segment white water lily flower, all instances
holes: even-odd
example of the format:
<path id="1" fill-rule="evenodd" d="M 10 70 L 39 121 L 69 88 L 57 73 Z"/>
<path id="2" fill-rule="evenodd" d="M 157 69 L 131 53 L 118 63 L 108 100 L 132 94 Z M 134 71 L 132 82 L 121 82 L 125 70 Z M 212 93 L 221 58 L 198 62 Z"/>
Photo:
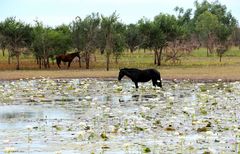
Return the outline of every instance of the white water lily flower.
<path id="1" fill-rule="evenodd" d="M 148 107 L 141 106 L 140 108 L 141 112 L 145 112 L 144 113 L 149 111 L 151 109 Z"/>
<path id="2" fill-rule="evenodd" d="M 55 154 L 62 154 L 62 152 L 60 151 L 56 151 Z"/>
<path id="3" fill-rule="evenodd" d="M 86 127 L 88 125 L 84 122 L 80 122 L 79 125 L 81 127 Z"/>
<path id="4" fill-rule="evenodd" d="M 218 151 L 212 147 L 209 147 L 208 149 L 210 153 L 214 153 L 212 154 L 218 153 Z"/>
<path id="5" fill-rule="evenodd" d="M 28 130 L 32 130 L 33 127 L 31 125 L 27 125 L 26 127 Z"/>
<path id="6" fill-rule="evenodd" d="M 215 134 L 211 131 L 206 131 L 206 134 L 209 136 L 211 136 Z"/>
<path id="7" fill-rule="evenodd" d="M 96 106 L 96 103 L 95 102 L 91 102 L 90 105 L 91 107 Z"/>
<path id="8" fill-rule="evenodd" d="M 185 135 L 181 135 L 177 137 L 181 140 L 185 140 L 186 138 L 186 136 Z"/>
<path id="9" fill-rule="evenodd" d="M 108 112 L 106 113 L 110 112 L 110 108 L 108 107 L 104 109 L 104 112 Z"/>
<path id="10" fill-rule="evenodd" d="M 84 98 L 88 101 L 92 100 L 92 97 L 91 96 L 87 96 Z"/>
<path id="11" fill-rule="evenodd" d="M 170 96 L 168 99 L 170 100 L 168 101 L 172 101 L 170 102 L 174 101 L 174 97 Z"/>
<path id="12" fill-rule="evenodd" d="M 119 132 L 124 133 L 126 132 L 125 129 L 121 128 L 119 128 Z"/>
<path id="13" fill-rule="evenodd" d="M 103 107 L 99 106 L 97 108 L 98 110 L 102 110 L 104 107 L 104 105 L 101 106 Z"/>
<path id="14" fill-rule="evenodd" d="M 110 125 L 109 124 L 108 129 L 111 133 L 114 133 L 116 131 L 116 127 L 112 125 Z"/>
<path id="15" fill-rule="evenodd" d="M 128 147 L 132 146 L 132 143 L 128 143 L 130 142 L 123 144 L 124 149 L 125 148 L 129 148 Z"/>

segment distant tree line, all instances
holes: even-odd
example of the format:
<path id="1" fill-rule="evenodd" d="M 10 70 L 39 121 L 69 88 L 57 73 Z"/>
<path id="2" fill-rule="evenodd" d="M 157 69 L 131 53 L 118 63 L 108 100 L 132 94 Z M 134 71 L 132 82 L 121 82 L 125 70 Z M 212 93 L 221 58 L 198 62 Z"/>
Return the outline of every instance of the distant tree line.
<path id="1" fill-rule="evenodd" d="M 82 19 L 78 16 L 68 25 L 61 25 L 54 28 L 45 26 L 40 21 L 36 21 L 34 26 L 25 23 L 13 17 L 6 18 L 4 21 L 0 22 L 0 46 L 5 56 L 5 49 L 9 54 L 9 63 L 12 56 L 16 56 L 17 62 L 16 69 L 20 69 L 19 62 L 19 58 L 21 53 L 30 52 L 35 56 L 40 68 L 50 68 L 50 59 L 54 59 L 57 54 L 65 54 L 69 51 L 73 51 L 80 52 L 81 58 L 84 59 L 86 69 L 89 69 L 91 56 L 96 52 L 106 55 L 106 69 L 109 70 L 110 58 L 112 54 L 115 58 L 116 63 L 123 52 L 125 48 L 132 52 L 138 49 L 147 49 L 153 51 L 154 60 L 154 64 L 160 66 L 163 60 L 167 61 L 178 62 L 181 56 L 189 53 L 193 50 L 200 47 L 206 47 L 207 51 L 207 55 L 217 52 L 221 60 L 222 56 L 227 50 L 230 45 L 240 46 L 240 29 L 236 20 L 228 10 L 226 6 L 221 4 L 217 1 L 211 3 L 205 0 L 201 3 L 194 1 L 195 11 L 189 9 L 185 10 L 180 7 L 175 7 L 176 15 L 173 15 L 161 13 L 155 16 L 153 20 L 145 18 L 140 19 L 136 24 L 125 24 L 119 21 L 119 17 L 116 12 L 109 16 L 104 16 L 97 13 L 93 13 Z"/>

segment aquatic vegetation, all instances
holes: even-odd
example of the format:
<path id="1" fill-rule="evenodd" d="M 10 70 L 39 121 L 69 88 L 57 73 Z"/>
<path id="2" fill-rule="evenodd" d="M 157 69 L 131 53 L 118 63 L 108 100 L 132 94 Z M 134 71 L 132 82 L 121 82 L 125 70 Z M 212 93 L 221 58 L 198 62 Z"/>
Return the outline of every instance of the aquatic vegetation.
<path id="1" fill-rule="evenodd" d="M 0 105 L 1 109 L 0 116 L 0 135 L 5 137 L 0 139 L 0 152 L 9 153 L 19 152 L 28 153 L 34 153 L 38 151 L 54 153 L 102 153 L 106 152 L 119 153 L 229 153 L 235 153 L 239 152 L 240 129 L 239 125 L 240 121 L 240 82 L 235 82 L 227 83 L 220 80 L 214 83 L 193 83 L 187 80 L 174 82 L 163 81 L 164 89 L 153 87 L 150 82 L 138 86 L 140 87 L 137 91 L 130 80 L 124 80 L 120 83 L 112 79 L 58 79 L 43 78 L 39 79 L 26 79 L 11 81 L 0 81 Z"/>

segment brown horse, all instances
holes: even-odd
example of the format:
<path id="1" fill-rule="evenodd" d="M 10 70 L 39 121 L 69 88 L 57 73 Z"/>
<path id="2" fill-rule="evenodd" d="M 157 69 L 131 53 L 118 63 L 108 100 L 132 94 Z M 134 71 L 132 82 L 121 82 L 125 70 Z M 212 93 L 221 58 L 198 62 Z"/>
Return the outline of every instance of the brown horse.
<path id="1" fill-rule="evenodd" d="M 58 67 L 61 68 L 60 66 L 61 62 L 61 61 L 66 62 L 68 62 L 68 68 L 69 68 L 71 63 L 75 57 L 78 57 L 79 59 L 79 67 L 80 65 L 80 57 L 79 52 L 73 52 L 75 53 L 67 54 L 61 54 L 56 56 L 56 59 Z"/>

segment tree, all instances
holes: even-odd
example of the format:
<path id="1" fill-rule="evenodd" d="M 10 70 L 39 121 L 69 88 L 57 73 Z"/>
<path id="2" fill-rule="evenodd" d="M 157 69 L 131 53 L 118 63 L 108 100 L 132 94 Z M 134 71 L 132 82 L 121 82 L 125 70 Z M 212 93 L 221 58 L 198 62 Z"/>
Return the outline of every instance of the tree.
<path id="1" fill-rule="evenodd" d="M 71 36 L 72 42 L 73 47 L 77 49 L 77 50 L 81 55 L 81 51 L 83 50 L 83 39 L 81 39 L 82 35 L 81 37 L 82 21 L 81 19 L 78 15 L 75 19 L 70 25 Z M 81 57 L 80 55 L 79 64 L 81 68 Z"/>
<path id="2" fill-rule="evenodd" d="M 213 44 L 216 40 L 217 34 L 217 30 L 219 27 L 219 22 L 217 16 L 208 11 L 206 11 L 199 15 L 196 22 L 196 31 L 199 32 L 200 36 L 203 39 L 201 40 L 206 40 L 205 43 L 207 47 L 207 56 L 209 52 L 212 53 L 214 48 Z"/>
<path id="3" fill-rule="evenodd" d="M 191 33 L 195 32 L 194 31 L 194 27 L 191 17 L 192 13 L 192 9 L 183 10 L 185 9 L 178 7 L 177 8 L 176 6 L 175 11 L 178 12 L 177 19 L 178 25 L 182 27 L 182 31 L 183 33 L 182 37 L 184 37 L 181 39 L 185 39 L 187 40 L 191 38 Z"/>
<path id="4" fill-rule="evenodd" d="M 48 29 L 43 27 L 43 24 L 40 22 L 35 20 L 36 24 L 33 30 L 33 35 L 34 39 L 33 41 L 33 45 L 32 45 L 35 56 L 37 60 L 37 64 L 39 64 L 39 68 L 41 68 L 42 64 L 42 60 L 43 58 L 43 63 L 45 68 L 50 67 L 46 60 L 47 56 L 47 49 L 49 45 L 48 46 L 49 41 L 47 39 L 47 33 Z"/>
<path id="5" fill-rule="evenodd" d="M 228 46 L 227 45 L 225 46 L 219 46 L 216 50 L 217 53 L 220 59 L 218 60 L 221 62 L 223 54 L 228 50 Z"/>
<path id="6" fill-rule="evenodd" d="M 54 30 L 55 32 L 55 36 L 54 34 L 52 39 L 53 41 L 52 46 L 55 50 L 53 54 L 57 54 L 62 53 L 66 54 L 67 51 L 72 47 L 72 43 L 71 34 L 70 26 L 66 25 L 62 24 L 64 25 L 57 26 Z"/>
<path id="7" fill-rule="evenodd" d="M 0 32 L 5 38 L 6 43 L 8 48 L 8 51 L 12 53 L 15 57 L 16 56 L 17 61 L 16 68 L 18 71 L 20 68 L 20 55 L 25 49 L 30 47 L 32 40 L 32 32 L 31 34 L 32 29 L 29 24 L 26 24 L 20 21 L 18 21 L 13 17 L 9 17 L 11 18 L 6 18 L 5 21 L 0 24 Z"/>
<path id="8" fill-rule="evenodd" d="M 99 28 L 100 18 L 98 14 L 92 13 L 92 14 L 87 16 L 84 20 L 82 20 L 79 18 L 75 19 L 77 20 L 73 22 L 72 27 L 72 33 L 73 43 L 77 50 L 82 52 L 83 57 L 84 56 L 86 64 L 86 69 L 89 69 L 90 65 L 90 58 L 92 53 L 96 50 L 97 46 L 97 33 Z"/>
<path id="9" fill-rule="evenodd" d="M 141 34 L 139 34 L 141 39 L 140 44 L 140 48 L 143 48 L 145 52 L 145 49 L 150 48 L 150 35 L 151 31 L 152 23 L 149 19 L 145 18 L 143 18 L 139 20 L 137 24 L 137 25 L 139 29 L 139 33 Z"/>
<path id="10" fill-rule="evenodd" d="M 117 22 L 114 29 L 115 29 L 115 32 L 113 34 L 113 54 L 115 57 L 115 63 L 118 63 L 118 60 L 125 48 L 125 34 L 124 36 L 125 30 L 125 25 L 121 24 L 123 23 Z"/>
<path id="11" fill-rule="evenodd" d="M 49 62 L 49 58 L 52 58 L 53 60 L 54 55 L 61 54 L 65 54 L 67 51 L 71 46 L 71 40 L 70 31 L 68 27 L 69 26 L 63 25 L 59 26 L 54 29 L 48 27 L 44 27 L 42 23 L 38 21 L 36 21 L 36 24 L 34 28 L 33 33 L 34 38 L 33 45 L 34 53 L 37 59 L 38 64 L 40 69 L 42 65 L 42 63 L 45 68 L 49 68 L 50 66 Z"/>
<path id="12" fill-rule="evenodd" d="M 1 33 L 0 36 L 0 48 L 2 51 L 4 57 L 5 55 L 5 50 L 7 46 L 6 39 Z"/>
<path id="13" fill-rule="evenodd" d="M 204 32 L 205 34 L 205 39 L 203 36 L 202 40 L 206 39 L 206 33 L 210 34 L 210 36 L 208 36 L 208 41 L 207 46 L 208 50 L 213 47 L 213 43 L 217 44 L 221 46 L 225 46 L 226 43 L 233 32 L 236 26 L 237 22 L 230 12 L 227 11 L 227 7 L 225 5 L 221 5 L 218 0 L 211 3 L 205 0 L 201 3 L 198 3 L 198 1 L 195 1 L 195 6 L 196 8 L 194 16 L 193 21 L 196 25 L 196 32 L 200 32 L 197 30 L 203 30 L 201 33 L 202 36 Z M 210 31 L 206 29 L 210 29 L 215 30 L 211 33 L 208 32 Z M 204 22 L 207 27 L 208 28 L 203 28 Z M 202 26 L 197 25 L 202 23 Z"/>
<path id="14" fill-rule="evenodd" d="M 162 54 L 164 47 L 168 46 L 167 45 L 167 42 L 173 42 L 177 39 L 182 35 L 182 31 L 181 27 L 178 23 L 176 18 L 172 15 L 164 14 L 160 13 L 160 14 L 154 17 L 154 20 L 151 27 L 150 40 L 150 45 L 152 49 L 153 49 L 156 56 L 157 64 L 159 67 L 161 64 Z"/>
<path id="15" fill-rule="evenodd" d="M 238 27 L 236 27 L 231 37 L 232 40 L 235 46 L 238 46 L 240 50 L 240 28 Z"/>
<path id="16" fill-rule="evenodd" d="M 106 44 L 106 38 L 105 33 L 103 28 L 99 28 L 97 34 L 97 47 L 102 55 L 103 55 L 105 50 Z"/>
<path id="17" fill-rule="evenodd" d="M 107 61 L 106 64 L 107 64 L 106 67 L 107 71 L 109 70 L 110 58 L 111 53 L 112 55 L 114 43 L 113 41 L 113 37 L 115 30 L 116 29 L 114 29 L 118 19 L 118 15 L 117 17 L 116 12 L 113 13 L 113 14 L 108 17 L 104 17 L 102 14 L 102 18 L 101 27 L 103 30 L 105 35 L 103 36 L 106 36 L 106 46 L 105 48 Z"/>
<path id="18" fill-rule="evenodd" d="M 127 26 L 126 29 L 125 35 L 126 41 L 126 43 L 128 47 L 129 48 L 131 53 L 133 53 L 134 49 L 135 51 L 137 47 L 139 47 L 141 39 L 140 36 L 139 28 L 138 26 L 134 24 L 131 24 Z"/>

